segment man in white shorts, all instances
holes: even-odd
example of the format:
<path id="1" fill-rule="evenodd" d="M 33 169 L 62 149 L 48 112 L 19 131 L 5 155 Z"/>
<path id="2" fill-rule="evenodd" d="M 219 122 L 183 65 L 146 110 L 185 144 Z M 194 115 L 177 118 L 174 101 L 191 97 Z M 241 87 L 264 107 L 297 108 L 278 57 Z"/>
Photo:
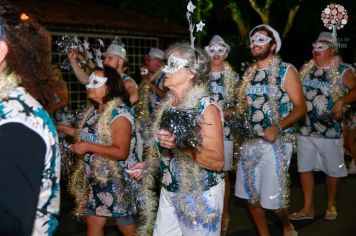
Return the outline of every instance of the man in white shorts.
<path id="1" fill-rule="evenodd" d="M 224 124 L 224 157 L 225 163 L 223 169 L 225 173 L 224 180 L 225 178 L 225 185 L 224 208 L 222 220 L 221 224 L 222 230 L 221 236 L 223 236 L 227 234 L 229 223 L 229 212 L 231 188 L 229 177 L 229 171 L 232 167 L 234 148 L 233 142 L 234 138 L 228 123 L 234 110 L 236 99 L 236 95 L 237 83 L 239 79 L 238 75 L 227 61 L 230 50 L 230 46 L 218 35 L 214 35 L 207 46 L 204 47 L 204 49 L 210 57 L 210 71 L 208 75 L 208 82 L 210 94 L 223 112 L 225 121 Z"/>
<path id="2" fill-rule="evenodd" d="M 281 46 L 281 40 L 278 32 L 268 25 L 258 25 L 250 33 L 251 53 L 256 62 L 247 69 L 242 80 L 238 96 L 238 111 L 241 117 L 246 117 L 244 124 L 250 134 L 242 145 L 236 179 L 235 196 L 249 200 L 249 209 L 260 235 L 269 235 L 268 227 L 264 209 L 273 210 L 281 220 L 284 236 L 298 235 L 288 218 L 288 213 L 286 209 L 288 203 L 289 191 L 287 178 L 289 165 L 292 152 L 292 143 L 295 131 L 292 126 L 305 115 L 307 109 L 304 99 L 302 87 L 297 71 L 291 64 L 281 61 L 276 54 Z"/>
<path id="3" fill-rule="evenodd" d="M 301 210 L 290 215 L 291 220 L 313 219 L 315 214 L 313 203 L 314 177 L 312 171 L 317 170 L 323 171 L 327 176 L 327 184 L 328 194 L 327 209 L 325 215 L 325 219 L 333 220 L 337 218 L 336 203 L 335 199 L 337 188 L 338 178 L 343 177 L 347 175 L 346 167 L 344 161 L 341 119 L 344 111 L 344 106 L 350 103 L 356 99 L 356 80 L 350 66 L 343 63 L 337 55 L 337 42 L 330 32 L 321 32 L 315 43 L 313 43 L 313 59 L 305 65 L 300 72 L 307 104 L 308 112 L 299 129 L 299 136 L 297 141 L 298 167 L 300 174 L 304 199 L 304 206 Z"/>

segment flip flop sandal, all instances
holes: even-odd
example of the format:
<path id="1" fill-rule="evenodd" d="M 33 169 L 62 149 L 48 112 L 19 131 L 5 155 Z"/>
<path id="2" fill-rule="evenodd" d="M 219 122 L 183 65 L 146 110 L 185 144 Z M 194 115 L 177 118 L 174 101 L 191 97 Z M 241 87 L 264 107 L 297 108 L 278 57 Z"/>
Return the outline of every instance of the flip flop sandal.
<path id="1" fill-rule="evenodd" d="M 302 220 L 310 220 L 314 219 L 314 216 L 310 216 L 305 214 L 302 212 L 295 212 L 293 213 L 289 216 L 290 221 L 291 220 L 297 220 L 295 221 Z"/>
<path id="2" fill-rule="evenodd" d="M 330 207 L 332 208 L 327 209 L 325 214 L 324 218 L 328 220 L 335 220 L 337 217 L 337 211 L 335 206 Z"/>

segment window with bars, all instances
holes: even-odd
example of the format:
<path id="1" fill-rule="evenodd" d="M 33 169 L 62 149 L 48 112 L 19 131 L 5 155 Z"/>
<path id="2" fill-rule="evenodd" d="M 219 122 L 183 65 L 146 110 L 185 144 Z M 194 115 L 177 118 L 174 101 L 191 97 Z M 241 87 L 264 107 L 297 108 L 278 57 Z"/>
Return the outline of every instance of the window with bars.
<path id="1" fill-rule="evenodd" d="M 125 46 L 129 63 L 129 67 L 126 73 L 130 75 L 134 75 L 138 71 L 140 67 L 143 63 L 143 58 L 148 52 L 151 47 L 158 47 L 158 38 L 152 37 L 144 37 L 124 36 L 120 36 L 119 39 Z M 63 35 L 67 35 L 72 36 L 76 35 L 81 41 L 85 40 L 94 47 L 97 47 L 99 43 L 97 39 L 101 39 L 104 43 L 104 51 L 108 47 L 111 42 L 115 39 L 115 35 L 101 35 L 79 34 L 60 33 L 56 32 L 51 32 L 52 40 L 52 63 L 60 69 L 62 62 L 66 59 L 66 55 L 61 54 L 58 49 L 57 42 L 61 39 Z M 67 83 L 69 94 L 70 102 L 69 109 L 76 109 L 79 105 L 87 103 L 87 98 L 85 86 L 80 83 L 72 72 L 73 71 L 69 71 L 61 69 L 62 74 L 63 78 Z"/>

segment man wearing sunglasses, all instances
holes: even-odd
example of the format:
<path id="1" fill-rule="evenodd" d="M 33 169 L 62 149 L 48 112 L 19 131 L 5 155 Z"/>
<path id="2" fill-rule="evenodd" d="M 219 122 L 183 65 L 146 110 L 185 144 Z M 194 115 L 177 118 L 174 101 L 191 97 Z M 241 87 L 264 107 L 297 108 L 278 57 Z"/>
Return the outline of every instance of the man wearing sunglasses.
<path id="1" fill-rule="evenodd" d="M 301 73 L 301 77 L 308 109 L 307 114 L 299 129 L 299 134 L 297 142 L 298 162 L 298 170 L 300 174 L 304 199 L 304 205 L 301 210 L 290 215 L 290 220 L 298 220 L 313 219 L 315 215 L 313 201 L 314 179 L 312 171 L 319 170 L 324 172 L 327 176 L 328 201 L 324 219 L 333 220 L 337 218 L 336 202 L 335 198 L 337 189 L 338 178 L 346 176 L 347 172 L 344 160 L 342 132 L 341 119 L 345 110 L 345 106 L 356 100 L 356 79 L 351 67 L 341 61 L 341 58 L 337 56 L 337 39 L 329 32 L 321 32 L 313 46 L 312 54 L 314 58 L 302 67 Z"/>

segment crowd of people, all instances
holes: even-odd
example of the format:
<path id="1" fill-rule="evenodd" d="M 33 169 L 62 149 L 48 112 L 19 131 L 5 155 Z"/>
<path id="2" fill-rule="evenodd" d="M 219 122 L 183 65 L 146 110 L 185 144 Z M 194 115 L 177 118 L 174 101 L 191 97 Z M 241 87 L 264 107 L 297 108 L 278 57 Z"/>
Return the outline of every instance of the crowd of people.
<path id="1" fill-rule="evenodd" d="M 355 173 L 356 153 L 356 77 L 352 67 L 342 61 L 338 55 L 337 40 L 331 32 L 321 32 L 313 44 L 312 59 L 298 71 L 293 65 L 282 60 L 278 54 L 282 46 L 282 41 L 277 31 L 267 24 L 257 25 L 249 33 L 252 62 L 241 78 L 227 61 L 231 48 L 220 35 L 213 36 L 208 45 L 201 49 L 189 43 L 174 43 L 164 52 L 158 48 L 151 48 L 145 56 L 140 71 L 140 84 L 126 74 L 128 59 L 124 46 L 113 40 L 104 53 L 103 65 L 93 66 L 89 74 L 80 67 L 80 52 L 75 49 L 69 51 L 67 57 L 74 73 L 80 83 L 86 86 L 89 105 L 77 114 L 78 123 L 70 125 L 55 121 L 57 109 L 63 109 L 68 103 L 68 92 L 50 63 L 50 35 L 32 19 L 25 17 L 7 1 L 0 0 L 0 146 L 3 151 L 0 168 L 0 187 L 5 190 L 0 196 L 0 235 L 53 235 L 58 224 L 59 204 L 60 153 L 58 133 L 71 137 L 72 142 L 67 148 L 77 157 L 69 178 L 69 191 L 75 198 L 74 215 L 86 221 L 88 236 L 104 236 L 104 227 L 108 219 L 113 219 L 122 235 L 172 235 L 217 236 L 226 235 L 230 220 L 229 204 L 232 188 L 236 197 L 245 199 L 259 235 L 270 235 L 265 210 L 272 210 L 280 220 L 284 236 L 298 235 L 292 221 L 313 219 L 315 215 L 313 200 L 314 181 L 313 170 L 326 173 L 327 197 L 324 219 L 331 220 L 337 219 L 336 196 L 339 177 L 347 176 L 344 149 L 353 159 L 348 173 Z M 293 214 L 288 213 L 290 193 L 288 170 L 295 145 L 304 201 L 304 207 Z M 233 171 L 237 174 L 234 189 L 230 183 Z"/>

